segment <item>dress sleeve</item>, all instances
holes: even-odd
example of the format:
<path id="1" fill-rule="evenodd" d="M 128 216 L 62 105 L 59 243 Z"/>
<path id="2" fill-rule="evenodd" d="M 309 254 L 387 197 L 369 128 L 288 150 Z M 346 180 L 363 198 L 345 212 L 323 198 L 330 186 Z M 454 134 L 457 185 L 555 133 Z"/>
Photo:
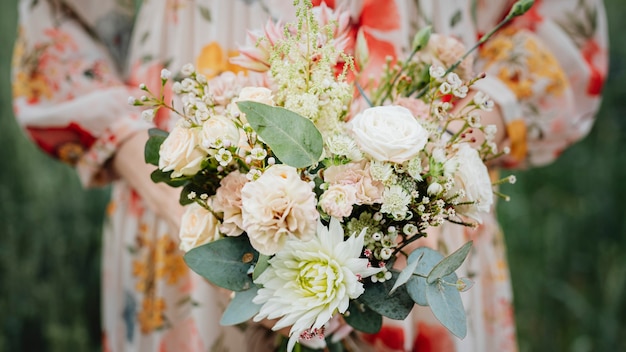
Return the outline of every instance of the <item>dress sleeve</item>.
<path id="1" fill-rule="evenodd" d="M 135 89 L 126 85 L 120 72 L 132 26 L 132 13 L 121 7 L 118 1 L 100 0 L 97 4 L 92 0 L 74 1 L 52 0 L 19 0 L 19 24 L 12 66 L 13 101 L 15 115 L 19 124 L 39 147 L 48 154 L 75 167 L 82 183 L 86 186 L 101 185 L 111 180 L 112 176 L 107 164 L 121 142 L 136 132 L 147 129 L 151 126 L 140 118 L 140 112 L 127 103 L 130 95 L 136 94 Z"/>
<path id="2" fill-rule="evenodd" d="M 544 165 L 554 160 L 565 148 L 585 136 L 590 130 L 600 103 L 600 96 L 607 71 L 607 33 L 604 9 L 601 0 L 584 0 L 575 2 L 566 0 L 536 0 L 530 11 L 515 20 L 480 48 L 478 56 L 478 69 L 487 73 L 487 78 L 477 83 L 478 88 L 489 94 L 501 109 L 507 128 L 507 133 L 511 147 L 511 152 L 504 162 L 505 167 L 518 168 Z M 495 6 L 495 1 L 486 1 L 485 6 L 491 7 L 477 10 L 480 31 L 480 23 L 495 23 L 498 16 L 506 15 L 509 7 Z M 503 10 L 499 15 L 494 12 L 498 7 Z"/>

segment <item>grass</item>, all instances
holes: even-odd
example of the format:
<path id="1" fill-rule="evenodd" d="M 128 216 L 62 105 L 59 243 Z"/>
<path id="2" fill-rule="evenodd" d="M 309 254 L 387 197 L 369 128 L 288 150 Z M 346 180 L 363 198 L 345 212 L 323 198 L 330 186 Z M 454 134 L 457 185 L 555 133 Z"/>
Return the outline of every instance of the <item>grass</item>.
<path id="1" fill-rule="evenodd" d="M 547 167 L 517 172 L 518 183 L 503 190 L 514 199 L 509 203 L 501 202 L 498 211 L 506 234 L 515 296 L 516 317 L 521 351 L 626 351 L 626 313 L 626 235 L 626 212 L 622 202 L 626 197 L 626 148 L 626 98 L 626 47 L 621 42 L 620 34 L 626 29 L 624 0 L 606 0 L 612 38 L 611 69 L 603 106 L 590 136 L 564 153 L 557 162 Z M 10 50 L 15 32 L 15 1 L 3 1 L 0 5 L 0 48 L 0 158 L 3 162 L 0 174 L 0 345 L 0 351 L 97 351 L 99 347 L 99 285 L 100 235 L 103 212 L 108 198 L 108 189 L 83 191 L 71 169 L 52 160 L 37 150 L 16 125 L 11 111 L 9 77 Z"/>

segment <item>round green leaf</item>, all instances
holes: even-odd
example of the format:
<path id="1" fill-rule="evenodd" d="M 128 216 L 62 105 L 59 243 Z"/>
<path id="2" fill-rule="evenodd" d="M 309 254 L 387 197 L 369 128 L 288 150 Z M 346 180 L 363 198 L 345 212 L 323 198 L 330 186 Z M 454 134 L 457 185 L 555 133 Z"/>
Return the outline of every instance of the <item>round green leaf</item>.
<path id="1" fill-rule="evenodd" d="M 347 311 L 344 315 L 344 321 L 355 329 L 363 332 L 372 334 L 378 332 L 382 326 L 382 315 L 372 310 L 366 305 L 356 300 L 351 300 Z"/>
<path id="2" fill-rule="evenodd" d="M 391 294 L 390 291 L 398 277 L 398 272 L 392 270 L 392 279 L 382 282 L 372 283 L 367 286 L 364 293 L 359 297 L 359 301 L 365 304 L 374 311 L 382 315 L 395 320 L 402 320 L 407 317 L 414 305 L 413 301 L 406 291 L 406 286 L 402 285 Z"/>
<path id="3" fill-rule="evenodd" d="M 457 270 L 465 260 L 471 248 L 473 242 L 471 240 L 454 252 L 439 262 L 431 271 L 428 275 L 427 282 L 430 284 L 441 278 L 450 274 Z"/>
<path id="4" fill-rule="evenodd" d="M 279 107 L 275 107 L 260 103 L 249 101 L 237 102 L 240 110 L 246 114 L 247 121 L 266 144 L 270 147 L 277 158 L 284 164 L 297 168 L 305 168 L 318 162 L 323 151 L 323 137 L 312 121 L 292 111 Z"/>
<path id="5" fill-rule="evenodd" d="M 465 338 L 467 331 L 466 316 L 460 294 L 455 285 L 448 285 L 437 281 L 426 286 L 426 297 L 429 305 L 434 315 L 451 333 L 460 338 Z"/>
<path id="6" fill-rule="evenodd" d="M 224 312 L 220 321 L 220 325 L 227 326 L 240 324 L 249 320 L 260 311 L 261 306 L 252 302 L 253 298 L 257 295 L 258 289 L 256 285 L 247 290 L 236 292 L 233 298 Z"/>
<path id="7" fill-rule="evenodd" d="M 436 250 L 426 247 L 421 247 L 414 250 L 409 256 L 408 261 L 410 262 L 421 257 L 417 266 L 413 272 L 424 277 L 414 276 L 406 283 L 406 288 L 408 293 L 415 303 L 422 306 L 427 306 L 428 304 L 426 298 L 426 280 L 425 278 L 435 265 L 443 259 L 443 255 Z"/>
<path id="8" fill-rule="evenodd" d="M 253 264 L 257 261 L 258 253 L 250 244 L 246 236 L 239 236 L 237 237 L 227 237 L 195 248 L 186 253 L 184 257 L 186 263 L 191 269 L 208 280 L 215 285 L 234 291 L 242 291 L 250 289 L 254 285 L 248 272 Z"/>

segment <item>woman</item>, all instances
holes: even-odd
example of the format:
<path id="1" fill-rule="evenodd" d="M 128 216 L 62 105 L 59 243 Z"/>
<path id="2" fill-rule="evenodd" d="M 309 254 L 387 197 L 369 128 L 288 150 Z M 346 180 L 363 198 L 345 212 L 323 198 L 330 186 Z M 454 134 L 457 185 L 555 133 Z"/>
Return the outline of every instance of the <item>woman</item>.
<path id="1" fill-rule="evenodd" d="M 102 292 L 103 306 L 103 351 L 241 351 L 271 349 L 258 341 L 273 343 L 261 326 L 221 327 L 219 321 L 226 298 L 187 269 L 178 250 L 177 235 L 182 210 L 177 204 L 178 190 L 150 182 L 151 167 L 143 163 L 143 147 L 150 124 L 140 118 L 140 112 L 126 104 L 129 95 L 139 95 L 135 88 L 141 83 L 158 87 L 162 67 L 175 71 L 190 62 L 210 79 L 223 73 L 244 71 L 228 59 L 238 55 L 237 44 L 244 44 L 247 29 L 262 28 L 268 19 L 293 19 L 292 0 L 181 0 L 145 1 L 136 9 L 130 1 L 102 0 L 21 0 L 19 36 L 15 49 L 13 83 L 16 118 L 32 138 L 47 153 L 75 167 L 85 187 L 113 183 L 113 192 L 104 233 Z M 555 159 L 567 146 L 584 136 L 591 127 L 606 70 L 606 29 L 601 1 L 542 0 L 480 48 L 473 71 L 487 71 L 487 78 L 476 85 L 498 104 L 493 114 L 483 116 L 484 122 L 499 125 L 501 145 L 509 145 L 512 153 L 496 166 L 523 167 L 545 164 Z M 453 225 L 444 226 L 431 245 L 449 253 L 470 239 L 474 239 L 474 251 L 462 269 L 478 283 L 464 297 L 468 315 L 468 336 L 462 341 L 451 336 L 426 310 L 416 308 L 406 321 L 387 321 L 378 334 L 360 336 L 357 344 L 378 351 L 515 351 L 516 347 L 511 290 L 502 237 L 493 213 L 476 231 Z M 360 30 L 367 40 L 370 53 L 368 72 L 374 75 L 386 57 L 404 54 L 415 30 L 429 22 L 437 32 L 456 37 L 469 47 L 506 15 L 513 1 L 489 0 L 475 2 L 467 0 L 330 0 L 326 5 L 350 10 L 354 36 Z M 153 122 L 162 129 L 171 127 L 174 117 L 161 113 Z"/>

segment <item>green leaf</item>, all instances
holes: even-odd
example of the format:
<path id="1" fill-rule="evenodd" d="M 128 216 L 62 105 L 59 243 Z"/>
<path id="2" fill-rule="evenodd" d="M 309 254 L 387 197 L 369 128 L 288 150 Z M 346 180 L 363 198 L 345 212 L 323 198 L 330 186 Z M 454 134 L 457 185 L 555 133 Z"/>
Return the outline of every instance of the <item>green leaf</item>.
<path id="1" fill-rule="evenodd" d="M 422 276 L 413 276 L 405 285 L 408 293 L 415 303 L 422 306 L 427 306 L 428 304 L 426 297 L 426 277 L 433 267 L 443 259 L 443 255 L 436 250 L 426 247 L 421 247 L 414 250 L 409 256 L 407 260 L 410 262 L 417 258 L 421 258 L 414 272 L 415 273 Z"/>
<path id="2" fill-rule="evenodd" d="M 296 168 L 305 168 L 318 162 L 323 149 L 323 140 L 320 132 L 310 120 L 296 113 L 280 107 L 275 107 L 260 103 L 249 101 L 236 103 L 242 112 L 246 114 L 247 120 L 263 141 L 270 147 L 277 158 L 283 163 Z"/>
<path id="3" fill-rule="evenodd" d="M 151 174 L 151 180 L 156 183 L 163 182 L 173 187 L 179 187 L 185 185 L 188 181 L 188 177 L 175 178 L 171 178 L 172 172 L 164 172 L 159 169 L 155 169 Z"/>
<path id="4" fill-rule="evenodd" d="M 408 294 L 405 286 L 401 286 L 395 290 L 393 294 L 389 293 L 398 277 L 397 271 L 391 271 L 393 275 L 391 279 L 383 282 L 372 283 L 368 286 L 363 294 L 358 299 L 374 311 L 382 315 L 395 320 L 402 320 L 407 317 L 414 305 L 414 302 Z"/>
<path id="5" fill-rule="evenodd" d="M 462 338 L 466 336 L 467 330 L 466 317 L 460 294 L 455 285 L 449 285 L 438 281 L 426 286 L 426 295 L 428 303 L 435 317 L 449 330 L 457 337 Z"/>
<path id="6" fill-rule="evenodd" d="M 220 321 L 220 325 L 227 326 L 240 324 L 247 321 L 256 315 L 260 310 L 261 306 L 252 302 L 252 299 L 257 295 L 258 289 L 256 285 L 247 290 L 236 292 L 233 298 L 224 312 Z"/>
<path id="7" fill-rule="evenodd" d="M 209 8 L 204 6 L 200 6 L 199 4 L 198 8 L 201 15 L 207 22 L 211 22 L 211 12 Z"/>
<path id="8" fill-rule="evenodd" d="M 144 152 L 144 158 L 146 163 L 158 166 L 159 162 L 159 150 L 161 145 L 165 140 L 169 134 L 165 131 L 157 128 L 151 128 L 148 132 L 149 134 L 149 138 L 145 145 Z"/>
<path id="9" fill-rule="evenodd" d="M 437 280 L 454 272 L 459 268 L 466 258 L 471 248 L 473 242 L 470 241 L 438 263 L 431 271 L 428 275 L 427 282 L 429 284 L 431 284 Z"/>
<path id="10" fill-rule="evenodd" d="M 450 20 L 450 27 L 454 27 L 455 26 L 462 20 L 463 16 L 462 12 L 459 10 L 457 10 Z"/>
<path id="11" fill-rule="evenodd" d="M 254 285 L 248 272 L 252 264 L 256 262 L 259 254 L 251 246 L 246 236 L 239 236 L 237 237 L 227 237 L 195 248 L 186 253 L 184 257 L 186 263 L 192 270 L 202 276 L 215 285 L 234 291 L 241 291 L 250 289 Z"/>
<path id="12" fill-rule="evenodd" d="M 255 280 L 264 272 L 266 268 L 270 266 L 269 263 L 270 256 L 262 254 L 259 254 L 259 257 L 255 266 L 255 268 L 253 274 L 253 280 Z"/>
<path id="13" fill-rule="evenodd" d="M 413 275 L 418 265 L 421 258 L 422 258 L 423 254 L 416 259 L 409 258 L 407 266 L 401 271 L 394 285 L 390 291 L 390 295 L 400 286 L 406 283 Z"/>
<path id="14" fill-rule="evenodd" d="M 382 326 L 382 315 L 374 311 L 364 304 L 356 300 L 351 300 L 347 311 L 344 315 L 344 321 L 355 329 L 363 332 L 372 334 L 378 332 Z"/>

